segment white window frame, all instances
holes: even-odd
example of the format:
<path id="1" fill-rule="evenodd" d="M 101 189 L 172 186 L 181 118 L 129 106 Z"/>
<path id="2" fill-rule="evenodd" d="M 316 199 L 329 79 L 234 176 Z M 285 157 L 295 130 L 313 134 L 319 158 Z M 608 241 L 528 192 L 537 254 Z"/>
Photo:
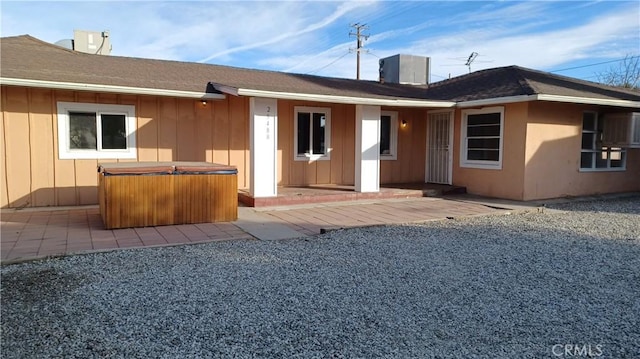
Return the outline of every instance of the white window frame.
<path id="1" fill-rule="evenodd" d="M 131 105 L 119 105 L 69 102 L 57 102 L 57 109 L 58 139 L 58 159 L 137 159 L 136 136 L 136 123 L 135 106 Z M 80 149 L 71 149 L 69 135 L 69 112 L 92 112 L 96 113 L 97 128 L 97 137 L 101 137 L 100 134 L 101 129 L 98 125 L 102 114 L 125 115 L 126 138 L 127 146 L 126 150 L 114 149 L 98 149 L 94 150 Z"/>
<path id="2" fill-rule="evenodd" d="M 295 161 L 307 161 L 330 160 L 331 146 L 330 148 L 331 138 L 331 108 L 325 107 L 318 107 L 296 106 L 294 108 L 294 132 L 293 155 Z M 309 113 L 311 114 L 310 118 L 313 119 L 313 113 L 321 113 L 325 115 L 325 154 L 308 154 L 300 155 L 297 153 L 298 143 L 298 113 Z M 310 145 L 313 146 L 313 130 L 310 125 L 311 130 L 310 133 Z"/>
<path id="3" fill-rule="evenodd" d="M 503 153 L 504 133 L 504 106 L 497 106 L 495 107 L 490 107 L 479 109 L 470 109 L 462 111 L 461 132 L 461 138 L 460 167 L 486 169 L 501 170 L 502 168 Z M 500 113 L 500 126 L 499 149 L 499 154 L 498 161 L 474 160 L 469 160 L 467 157 L 468 142 L 467 133 L 467 123 L 469 115 L 486 114 L 490 113 Z"/>
<path id="4" fill-rule="evenodd" d="M 598 113 L 594 111 L 585 111 L 583 114 L 583 118 L 581 123 L 580 142 L 580 156 L 578 160 L 579 172 L 613 172 L 626 171 L 627 153 L 626 148 L 620 147 L 602 146 L 598 150 L 597 143 L 602 133 L 598 131 L 598 126 L 600 121 L 605 121 L 605 119 L 600 117 Z M 590 133 L 594 134 L 592 142 L 592 149 L 582 149 L 582 135 L 585 133 Z M 588 113 L 594 115 L 594 121 L 595 130 L 585 130 L 584 125 L 584 114 Z M 620 153 L 623 159 L 622 166 L 620 167 L 611 167 L 611 152 Z M 581 159 L 583 153 L 592 153 L 592 168 L 582 168 Z M 607 167 L 597 168 L 595 167 L 597 162 L 595 156 L 606 152 L 607 156 Z M 620 148 L 620 150 L 611 150 L 614 148 Z"/>
<path id="5" fill-rule="evenodd" d="M 390 154 L 380 154 L 380 160 L 397 160 L 397 149 L 398 127 L 398 112 L 394 111 L 381 111 L 381 116 L 389 116 L 391 120 L 390 123 Z"/>

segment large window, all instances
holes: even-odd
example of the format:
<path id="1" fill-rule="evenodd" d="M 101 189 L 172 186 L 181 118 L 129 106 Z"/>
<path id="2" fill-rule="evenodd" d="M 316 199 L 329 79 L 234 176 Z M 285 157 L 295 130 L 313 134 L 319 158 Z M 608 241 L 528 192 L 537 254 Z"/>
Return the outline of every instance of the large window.
<path id="1" fill-rule="evenodd" d="M 461 151 L 461 167 L 465 167 L 495 169 L 501 169 L 502 165 L 503 130 L 504 122 L 504 111 L 503 107 L 493 107 L 477 110 L 466 110 L 462 112 Z"/>
<path id="2" fill-rule="evenodd" d="M 113 105 L 58 102 L 58 129 L 59 159 L 136 159 L 135 134 L 135 107 L 128 105 Z"/>
<path id="3" fill-rule="evenodd" d="M 625 170 L 626 152 L 625 148 L 602 146 L 603 120 L 599 118 L 597 113 L 593 112 L 585 112 L 583 115 L 582 140 L 580 162 L 580 168 L 582 171 L 613 170 Z"/>
<path id="4" fill-rule="evenodd" d="M 398 125 L 398 113 L 389 111 L 381 111 L 380 138 L 380 160 L 397 160 L 397 147 Z"/>
<path id="5" fill-rule="evenodd" d="M 300 107 L 295 107 L 294 136 L 295 150 L 295 160 L 326 160 L 330 158 L 330 140 L 331 132 L 330 128 L 331 116 L 330 108 Z"/>

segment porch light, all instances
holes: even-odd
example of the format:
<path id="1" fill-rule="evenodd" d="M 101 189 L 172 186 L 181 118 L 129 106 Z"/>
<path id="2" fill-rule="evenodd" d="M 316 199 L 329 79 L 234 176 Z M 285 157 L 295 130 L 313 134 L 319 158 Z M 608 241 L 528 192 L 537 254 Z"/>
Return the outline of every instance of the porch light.
<path id="1" fill-rule="evenodd" d="M 401 126 L 402 128 L 406 128 L 407 126 L 407 121 L 403 119 L 402 121 L 401 119 Z"/>
<path id="2" fill-rule="evenodd" d="M 207 100 L 201 100 L 202 106 L 205 107 L 206 107 L 207 103 Z"/>

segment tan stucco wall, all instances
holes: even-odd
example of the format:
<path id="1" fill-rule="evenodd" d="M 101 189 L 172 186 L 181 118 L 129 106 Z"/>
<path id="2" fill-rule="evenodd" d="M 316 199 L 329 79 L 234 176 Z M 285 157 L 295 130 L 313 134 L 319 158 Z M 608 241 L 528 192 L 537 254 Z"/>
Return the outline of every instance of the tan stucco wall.
<path id="1" fill-rule="evenodd" d="M 97 203 L 97 162 L 108 162 L 116 160 L 59 160 L 58 155 L 57 122 L 57 101 L 134 105 L 137 118 L 137 135 L 138 161 L 204 161 L 235 165 L 238 169 L 238 186 L 243 189 L 249 186 L 249 139 L 248 98 L 228 96 L 226 100 L 210 101 L 205 107 L 198 100 L 163 97 L 124 95 L 85 92 L 63 91 L 19 87 L 2 86 L 0 108 L 0 147 L 1 155 L 0 207 L 85 205 Z"/>
<path id="2" fill-rule="evenodd" d="M 458 109 L 455 112 L 453 172 L 453 185 L 466 187 L 468 193 L 476 194 L 485 196 L 521 200 L 524 196 L 524 177 L 525 135 L 527 123 L 528 103 L 524 102 L 504 105 L 504 131 L 502 169 L 482 169 L 460 167 L 461 141 L 461 130 L 462 110 Z"/>
<path id="3" fill-rule="evenodd" d="M 626 171 L 590 172 L 579 172 L 582 123 L 583 112 L 588 110 L 601 112 L 608 111 L 616 112 L 629 110 L 617 110 L 568 104 L 545 102 L 534 102 L 529 105 L 529 118 L 526 131 L 527 135 L 525 182 L 525 190 L 523 199 L 528 200 L 632 191 L 640 191 L 640 149 L 633 149 L 627 150 L 627 158 Z"/>

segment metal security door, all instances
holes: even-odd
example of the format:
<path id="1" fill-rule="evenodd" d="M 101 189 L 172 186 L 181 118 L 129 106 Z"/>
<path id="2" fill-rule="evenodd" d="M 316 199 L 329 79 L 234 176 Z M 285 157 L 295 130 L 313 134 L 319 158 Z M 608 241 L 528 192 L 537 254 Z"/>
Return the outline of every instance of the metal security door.
<path id="1" fill-rule="evenodd" d="M 427 139 L 427 162 L 426 167 L 427 171 L 426 178 L 426 182 L 444 184 L 451 184 L 452 156 L 450 149 L 453 133 L 451 116 L 453 112 L 434 112 L 428 114 Z"/>

